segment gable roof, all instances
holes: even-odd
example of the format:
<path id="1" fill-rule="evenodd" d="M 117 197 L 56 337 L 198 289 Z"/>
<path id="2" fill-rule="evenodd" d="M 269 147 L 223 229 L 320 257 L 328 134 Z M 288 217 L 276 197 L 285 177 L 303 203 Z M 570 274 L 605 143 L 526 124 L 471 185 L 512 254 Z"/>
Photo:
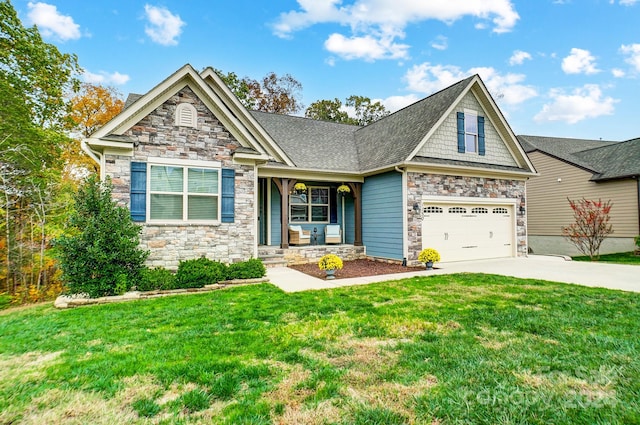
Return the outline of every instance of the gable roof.
<path id="1" fill-rule="evenodd" d="M 457 83 L 358 130 L 356 136 L 356 143 L 362 170 L 374 169 L 385 165 L 398 164 L 409 159 L 410 155 L 452 106 L 465 90 L 474 77 L 470 77 Z"/>
<path id="2" fill-rule="evenodd" d="M 144 95 L 132 95 L 127 100 L 127 106 L 123 111 L 94 133 L 85 143 L 95 149 L 101 149 L 107 146 L 129 150 L 133 148 L 133 141 L 122 141 L 117 139 L 130 128 L 183 88 L 188 87 L 204 102 L 207 107 L 220 121 L 241 145 L 264 157 L 270 157 L 289 165 L 294 165 L 291 161 L 273 140 L 256 123 L 247 110 L 243 108 L 238 109 L 236 104 L 229 100 L 229 90 L 217 76 L 212 76 L 205 70 L 207 81 L 189 63 L 179 69 Z"/>
<path id="3" fill-rule="evenodd" d="M 596 181 L 625 178 L 640 176 L 640 138 L 628 140 L 624 142 L 546 137 L 522 135 L 517 137 L 527 153 L 538 151 L 545 153 L 563 161 L 584 169 L 593 173 L 591 180 Z"/>

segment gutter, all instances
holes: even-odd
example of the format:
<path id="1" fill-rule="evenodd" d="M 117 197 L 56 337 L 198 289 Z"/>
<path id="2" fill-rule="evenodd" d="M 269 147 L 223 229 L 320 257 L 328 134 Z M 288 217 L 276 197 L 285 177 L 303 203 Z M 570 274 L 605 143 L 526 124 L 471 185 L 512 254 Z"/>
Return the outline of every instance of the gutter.
<path id="1" fill-rule="evenodd" d="M 90 148 L 85 139 L 81 140 L 81 149 L 92 159 L 98 164 L 100 171 L 100 179 L 104 181 L 104 168 L 102 162 L 104 158 L 101 153 Z"/>

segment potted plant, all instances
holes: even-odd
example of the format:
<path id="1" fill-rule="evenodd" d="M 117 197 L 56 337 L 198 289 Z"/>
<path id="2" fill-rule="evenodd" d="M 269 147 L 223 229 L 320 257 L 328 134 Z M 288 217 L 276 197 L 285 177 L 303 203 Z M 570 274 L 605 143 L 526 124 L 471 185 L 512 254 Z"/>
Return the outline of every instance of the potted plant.
<path id="1" fill-rule="evenodd" d="M 341 259 L 337 255 L 333 254 L 326 254 L 319 260 L 318 265 L 320 269 L 326 271 L 326 277 L 328 280 L 335 279 L 335 271 L 343 268 L 343 263 Z"/>
<path id="2" fill-rule="evenodd" d="M 294 186 L 294 191 L 298 193 L 306 192 L 307 188 L 305 184 L 301 182 L 300 183 L 296 183 Z"/>
<path id="3" fill-rule="evenodd" d="M 438 251 L 432 248 L 426 248 L 421 251 L 418 256 L 418 261 L 425 263 L 427 269 L 430 270 L 433 268 L 433 264 L 441 259 L 440 255 Z"/>
<path id="4" fill-rule="evenodd" d="M 349 193 L 351 191 L 348 185 L 343 184 L 339 186 L 338 186 L 337 190 L 338 194 L 343 195 L 343 196 Z"/>

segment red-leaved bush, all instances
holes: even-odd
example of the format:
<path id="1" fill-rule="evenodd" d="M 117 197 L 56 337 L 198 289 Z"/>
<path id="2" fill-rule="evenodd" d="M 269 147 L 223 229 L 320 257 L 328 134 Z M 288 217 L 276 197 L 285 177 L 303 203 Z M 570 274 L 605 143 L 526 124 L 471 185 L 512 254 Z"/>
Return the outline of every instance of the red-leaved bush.
<path id="1" fill-rule="evenodd" d="M 609 214 L 612 206 L 611 200 L 604 202 L 600 199 L 596 201 L 584 199 L 578 200 L 572 200 L 568 199 L 571 209 L 573 210 L 575 222 L 568 226 L 562 228 L 562 235 L 577 247 L 579 251 L 588 256 L 593 260 L 598 258 L 601 244 L 607 236 L 613 233 L 612 225 L 609 224 L 610 218 Z"/>

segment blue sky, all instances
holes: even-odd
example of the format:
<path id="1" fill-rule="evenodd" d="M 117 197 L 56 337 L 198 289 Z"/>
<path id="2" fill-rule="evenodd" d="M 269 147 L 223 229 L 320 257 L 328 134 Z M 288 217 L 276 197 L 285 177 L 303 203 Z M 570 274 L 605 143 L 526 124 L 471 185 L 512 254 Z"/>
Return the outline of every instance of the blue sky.
<path id="1" fill-rule="evenodd" d="M 87 2 L 73 0 L 11 1 L 25 25 L 37 24 L 45 39 L 64 52 L 77 54 L 87 81 L 116 87 L 122 94 L 146 92 L 187 62 L 199 69 L 209 66 L 257 79 L 274 70 L 278 75 L 289 73 L 303 84 L 302 99 L 305 106 L 319 99 L 344 99 L 354 93 L 382 101 L 389 110 L 396 110 L 473 74 L 480 74 L 516 134 L 619 140 L 640 137 L 638 118 L 640 102 L 640 0 L 244 0 L 226 1 L 180 0 L 122 0 Z"/>

